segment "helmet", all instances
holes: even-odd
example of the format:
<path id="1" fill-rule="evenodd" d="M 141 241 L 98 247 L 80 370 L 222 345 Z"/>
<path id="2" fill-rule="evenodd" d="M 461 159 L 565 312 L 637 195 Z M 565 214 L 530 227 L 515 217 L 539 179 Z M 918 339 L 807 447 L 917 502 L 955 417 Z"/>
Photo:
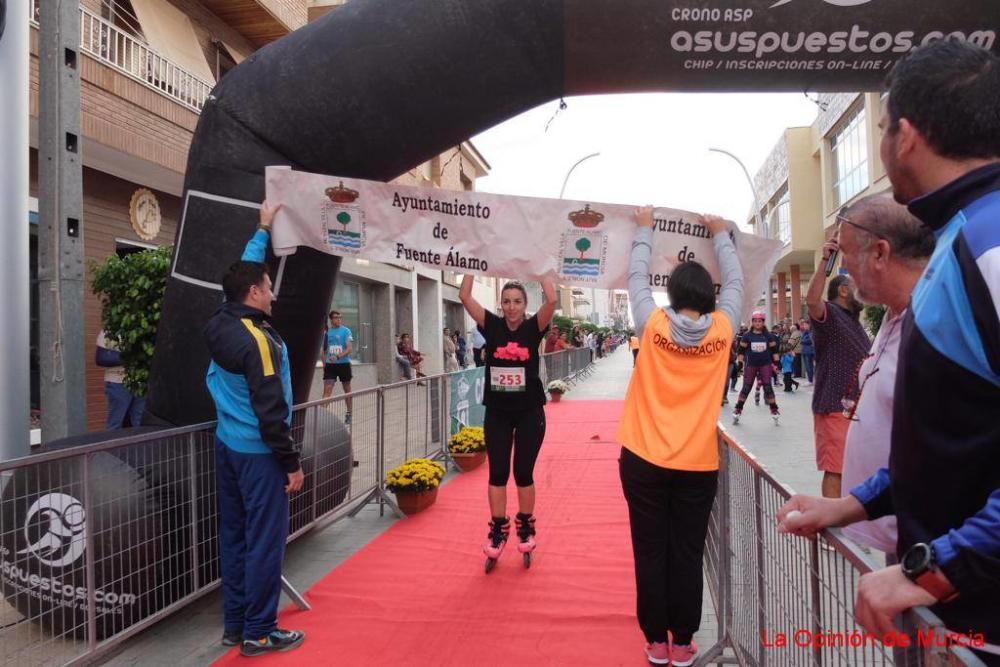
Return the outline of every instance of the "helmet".
<path id="1" fill-rule="evenodd" d="M 764 313 L 760 311 L 754 311 L 751 316 L 751 320 L 756 319 L 765 320 L 766 318 Z"/>

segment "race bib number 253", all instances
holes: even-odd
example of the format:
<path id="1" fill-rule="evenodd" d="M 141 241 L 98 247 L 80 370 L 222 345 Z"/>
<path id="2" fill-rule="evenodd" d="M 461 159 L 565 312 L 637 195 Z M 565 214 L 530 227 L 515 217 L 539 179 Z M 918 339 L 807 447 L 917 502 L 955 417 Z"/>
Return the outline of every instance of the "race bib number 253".
<path id="1" fill-rule="evenodd" d="M 492 391 L 509 392 L 525 391 L 526 387 L 525 382 L 525 370 L 523 367 L 517 368 L 503 368 L 491 367 L 490 372 L 490 382 Z"/>

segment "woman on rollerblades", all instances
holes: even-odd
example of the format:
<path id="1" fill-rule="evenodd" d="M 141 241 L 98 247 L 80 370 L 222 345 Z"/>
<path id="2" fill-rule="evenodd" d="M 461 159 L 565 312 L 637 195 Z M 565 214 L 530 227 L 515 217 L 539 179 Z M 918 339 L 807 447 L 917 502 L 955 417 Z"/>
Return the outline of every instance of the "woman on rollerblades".
<path id="1" fill-rule="evenodd" d="M 555 283 L 549 278 L 542 283 L 545 301 L 533 316 L 526 318 L 527 294 L 523 286 L 516 282 L 506 283 L 501 292 L 502 317 L 486 311 L 472 295 L 473 276 L 466 274 L 460 289 L 461 301 L 486 340 L 485 355 L 484 428 L 489 466 L 488 496 L 491 514 L 490 528 L 484 551 L 487 557 L 486 572 L 491 571 L 502 551 L 510 533 L 510 519 L 506 512 L 507 484 L 510 476 L 512 455 L 519 510 L 516 516 L 518 547 L 523 556 L 525 566 L 530 566 L 531 554 L 535 547 L 533 470 L 545 433 L 545 392 L 539 377 L 539 346 L 551 321 L 557 302 Z"/>

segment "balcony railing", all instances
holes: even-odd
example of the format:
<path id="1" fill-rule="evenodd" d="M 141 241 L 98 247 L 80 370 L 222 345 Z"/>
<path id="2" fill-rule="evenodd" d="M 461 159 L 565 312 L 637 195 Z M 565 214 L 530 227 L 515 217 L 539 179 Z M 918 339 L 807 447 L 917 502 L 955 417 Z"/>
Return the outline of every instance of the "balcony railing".
<path id="1" fill-rule="evenodd" d="M 197 77 L 155 51 L 131 35 L 86 9 L 81 8 L 81 50 L 101 62 L 170 98 L 195 112 L 200 112 L 214 85 Z M 30 0 L 30 19 L 33 25 L 38 26 L 40 0 Z"/>

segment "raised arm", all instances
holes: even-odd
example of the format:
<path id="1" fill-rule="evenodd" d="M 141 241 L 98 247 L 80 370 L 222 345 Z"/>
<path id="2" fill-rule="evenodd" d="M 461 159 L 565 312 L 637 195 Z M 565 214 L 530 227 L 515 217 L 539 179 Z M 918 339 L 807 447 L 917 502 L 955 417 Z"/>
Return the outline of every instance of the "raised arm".
<path id="1" fill-rule="evenodd" d="M 648 205 L 635 210 L 634 218 L 637 225 L 631 248 L 628 283 L 629 296 L 635 327 L 636 336 L 641 339 L 645 323 L 656 307 L 649 284 L 649 264 L 652 248 L 653 207 Z"/>
<path id="2" fill-rule="evenodd" d="M 536 313 L 539 331 L 544 331 L 550 324 L 558 302 L 558 298 L 554 281 L 551 277 L 546 277 L 541 284 L 545 301 Z"/>
<path id="3" fill-rule="evenodd" d="M 262 202 L 260 212 L 260 219 L 257 230 L 254 235 L 250 240 L 244 250 L 241 260 L 246 261 L 263 263 L 266 259 L 266 251 L 270 241 L 270 237 L 274 215 L 281 205 L 271 208 L 266 200 Z"/>
<path id="4" fill-rule="evenodd" d="M 719 298 L 719 308 L 730 321 L 734 331 L 738 330 L 740 324 L 744 290 L 742 268 L 735 247 L 722 218 L 714 215 L 701 215 L 698 220 L 713 234 L 713 244 L 720 266 L 722 285 Z"/>
<path id="5" fill-rule="evenodd" d="M 826 313 L 826 306 L 823 296 L 826 280 L 824 269 L 831 253 L 838 251 L 838 243 L 835 235 L 831 240 L 824 244 L 822 251 L 822 262 L 820 266 L 816 267 L 807 289 L 806 300 L 808 312 L 812 319 L 819 322 L 825 321 Z"/>
<path id="6" fill-rule="evenodd" d="M 479 302 L 473 297 L 472 292 L 474 277 L 467 273 L 463 278 L 459 294 L 460 299 L 466 310 L 480 328 L 485 327 L 485 310 Z"/>

